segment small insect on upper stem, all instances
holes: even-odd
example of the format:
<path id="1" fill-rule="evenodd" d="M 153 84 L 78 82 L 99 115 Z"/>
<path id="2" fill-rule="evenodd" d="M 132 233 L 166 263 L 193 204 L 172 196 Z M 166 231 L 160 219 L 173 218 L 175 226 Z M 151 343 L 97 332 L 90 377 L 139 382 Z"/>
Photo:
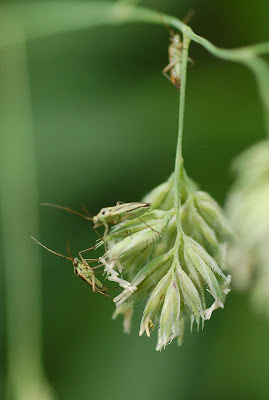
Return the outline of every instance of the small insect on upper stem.
<path id="1" fill-rule="evenodd" d="M 163 69 L 163 73 L 165 77 L 171 81 L 178 90 L 180 90 L 181 80 L 181 66 L 182 56 L 183 44 L 180 33 L 176 33 L 163 21 L 164 24 L 167 28 L 171 36 L 170 39 L 170 43 L 168 49 L 168 56 L 169 62 L 167 66 Z M 193 15 L 193 10 L 190 10 L 186 17 L 183 19 L 184 23 L 186 23 L 190 20 Z M 189 58 L 188 61 L 194 62 Z M 160 15 L 162 20 L 163 20 L 161 13 Z M 168 74 L 169 71 L 169 76 Z"/>
<path id="2" fill-rule="evenodd" d="M 174 34 L 170 39 L 171 42 L 168 48 L 168 53 L 169 63 L 163 70 L 163 72 L 164 76 L 172 82 L 178 90 L 180 90 L 181 78 L 181 66 L 182 52 L 182 48 L 183 44 L 181 40 L 180 34 L 178 33 L 179 34 Z M 168 75 L 168 71 L 169 73 L 171 75 Z"/>
<path id="3" fill-rule="evenodd" d="M 110 288 L 105 287 L 95 276 L 94 270 L 103 265 L 98 265 L 95 267 L 91 267 L 82 256 L 82 252 L 94 249 L 95 247 L 90 248 L 79 252 L 79 258 L 77 257 L 73 258 L 72 256 L 66 256 L 59 253 L 50 249 L 41 243 L 36 239 L 32 237 L 33 240 L 48 251 L 58 256 L 66 259 L 72 261 L 74 269 L 74 273 L 82 279 L 88 284 L 92 287 L 93 292 L 98 292 L 106 296 L 111 297 L 106 293 Z M 90 262 L 99 262 L 99 259 L 91 259 Z"/>

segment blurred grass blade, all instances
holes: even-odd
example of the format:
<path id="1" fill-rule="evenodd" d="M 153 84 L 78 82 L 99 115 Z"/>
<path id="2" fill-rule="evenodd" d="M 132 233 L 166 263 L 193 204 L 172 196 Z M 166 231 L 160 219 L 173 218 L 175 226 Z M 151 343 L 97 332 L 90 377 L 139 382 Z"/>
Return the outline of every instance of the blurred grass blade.
<path id="1" fill-rule="evenodd" d="M 133 4 L 137 5 L 143 1 L 141 0 L 117 0 L 116 3 L 121 4 L 119 3 Z"/>
<path id="2" fill-rule="evenodd" d="M 41 302 L 41 266 L 38 246 L 34 246 L 29 237 L 33 234 L 38 235 L 39 228 L 38 213 L 38 189 L 36 171 L 35 149 L 26 55 L 23 43 L 24 34 L 19 24 L 13 20 L 5 20 L 5 24 L 1 23 L 0 30 L 1 34 L 7 36 L 13 35 L 11 39 L 22 43 L 6 50 L 1 53 L 0 66 L 0 84 L 1 88 L 0 97 L 1 139 L 1 191 L 0 198 L 3 239 L 3 245 L 2 249 L 5 268 L 5 278 L 7 345 L 7 398 L 14 400 L 47 400 L 52 398 L 49 386 L 44 378 L 42 363 Z"/>
<path id="3" fill-rule="evenodd" d="M 14 16 L 20 20 L 25 30 L 26 39 L 32 39 L 81 29 L 90 28 L 110 23 L 115 24 L 121 21 L 120 13 L 117 19 L 117 3 L 87 3 L 79 2 L 74 4 L 56 3 L 30 4 L 21 4 L 4 6 L 0 7 L 0 24 L 6 19 L 6 15 Z M 20 37 L 0 36 L 0 46 L 3 47 L 16 43 Z M 134 5 L 129 3 L 124 4 L 121 2 L 120 7 L 124 10 L 132 10 Z"/>

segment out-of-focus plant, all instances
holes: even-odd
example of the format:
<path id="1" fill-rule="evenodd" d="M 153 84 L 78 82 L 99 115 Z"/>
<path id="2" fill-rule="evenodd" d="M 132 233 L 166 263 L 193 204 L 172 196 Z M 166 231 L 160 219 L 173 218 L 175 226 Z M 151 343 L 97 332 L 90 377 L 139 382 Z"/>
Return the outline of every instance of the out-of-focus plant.
<path id="1" fill-rule="evenodd" d="M 30 245 L 29 238 L 33 231 L 37 233 L 39 229 L 38 204 L 38 189 L 35 153 L 35 145 L 30 94 L 26 48 L 23 26 L 18 20 L 10 15 L 1 14 L 0 37 L 4 37 L 16 42 L 15 46 L 5 49 L 0 55 L 0 79 L 1 155 L 0 159 L 1 175 L 0 207 L 3 238 L 1 249 L 4 262 L 5 293 L 7 342 L 7 375 L 6 398 L 14 400 L 51 400 L 55 398 L 54 393 L 46 378 L 43 365 L 42 346 L 42 326 L 41 263 L 39 250 Z"/>
<path id="2" fill-rule="evenodd" d="M 236 180 L 227 199 L 227 213 L 237 235 L 237 239 L 231 246 L 229 250 L 228 264 L 233 277 L 234 288 L 238 290 L 243 290 L 251 288 L 251 301 L 254 308 L 265 315 L 269 316 L 269 140 L 267 139 L 253 146 L 247 150 L 234 161 L 234 169 L 236 173 Z"/>
<path id="3" fill-rule="evenodd" d="M 180 80 L 180 97 L 178 139 L 174 172 L 169 179 L 146 196 L 143 201 L 151 204 L 151 209 L 135 219 L 127 213 L 126 218 L 119 220 L 115 219 L 113 228 L 105 232 L 104 238 L 98 243 L 105 246 L 105 255 L 98 260 L 104 265 L 108 280 L 119 283 L 123 290 L 114 300 L 116 304 L 115 318 L 118 314 L 124 314 L 124 331 L 130 332 L 132 312 L 136 303 L 145 304 L 140 327 L 140 335 L 145 331 L 148 336 L 157 324 L 158 328 L 157 350 L 161 350 L 176 337 L 181 345 L 186 323 L 201 325 L 210 318 L 213 311 L 224 306 L 225 298 L 229 291 L 230 276 L 224 275 L 226 245 L 234 235 L 220 208 L 210 195 L 199 190 L 197 186 L 188 176 L 184 167 L 182 152 L 182 144 L 188 55 L 191 40 L 201 45 L 213 55 L 224 60 L 238 62 L 250 68 L 255 74 L 268 122 L 269 98 L 268 88 L 269 70 L 267 64 L 258 56 L 269 51 L 269 42 L 230 50 L 218 48 L 204 38 L 194 33 L 191 28 L 176 18 L 163 14 L 138 6 L 136 1 L 118 1 L 114 4 L 105 2 L 65 4 L 58 3 L 14 6 L 4 8 L 15 14 L 23 23 L 26 37 L 31 40 L 44 36 L 62 32 L 108 24 L 117 25 L 128 23 L 165 23 L 183 34 L 183 43 L 178 35 L 173 37 L 176 53 L 171 53 L 170 64 L 171 80 L 175 82 L 175 77 Z M 19 41 L 3 38 L 0 43 L 3 48 Z M 113 209 L 108 210 L 113 214 Z"/>

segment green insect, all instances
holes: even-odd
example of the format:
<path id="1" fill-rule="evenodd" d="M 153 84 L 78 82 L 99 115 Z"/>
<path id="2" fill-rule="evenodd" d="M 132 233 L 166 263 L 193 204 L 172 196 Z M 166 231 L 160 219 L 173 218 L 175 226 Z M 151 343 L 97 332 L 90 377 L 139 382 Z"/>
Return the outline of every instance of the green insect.
<path id="1" fill-rule="evenodd" d="M 97 215 L 93 217 L 81 213 L 64 206 L 62 206 L 50 203 L 42 203 L 42 205 L 49 206 L 62 209 L 75 214 L 93 222 L 93 227 L 96 228 L 101 226 L 108 227 L 108 225 L 114 225 L 129 219 L 133 219 L 138 218 L 148 211 L 151 207 L 151 203 L 136 202 L 128 203 L 121 202 L 117 202 L 116 206 L 107 207 L 101 209 Z M 89 212 L 85 209 L 87 213 Z"/>
<path id="2" fill-rule="evenodd" d="M 97 215 L 93 217 L 92 222 L 93 220 L 93 227 L 96 228 L 104 225 L 105 229 L 103 239 L 105 251 L 107 252 L 107 248 L 106 239 L 109 227 L 109 225 L 114 225 L 122 222 L 126 220 L 131 220 L 139 217 L 146 213 L 150 209 L 151 205 L 150 203 L 146 203 L 138 202 L 127 203 L 117 202 L 116 206 L 114 206 L 103 208 L 100 211 Z"/>
<path id="3" fill-rule="evenodd" d="M 114 225 L 122 222 L 126 220 L 131 220 L 139 217 L 146 213 L 150 209 L 151 205 L 150 203 L 135 202 L 129 203 L 124 203 L 118 202 L 116 206 L 102 208 L 98 214 L 94 216 L 92 220 L 95 228 L 102 226 L 106 228 L 110 225 Z"/>
<path id="4" fill-rule="evenodd" d="M 32 237 L 33 240 L 41 246 L 50 252 L 56 255 L 72 261 L 74 269 L 74 273 L 92 287 L 93 292 L 98 292 L 106 296 L 110 297 L 106 292 L 112 288 L 106 288 L 95 276 L 95 269 L 102 265 L 98 265 L 95 267 L 90 267 L 87 261 L 96 262 L 100 259 L 84 259 L 82 255 L 83 252 L 88 251 L 94 249 L 94 247 L 89 248 L 79 252 L 79 258 L 75 257 L 76 258 L 66 256 L 56 252 L 48 248 L 34 238 Z"/>

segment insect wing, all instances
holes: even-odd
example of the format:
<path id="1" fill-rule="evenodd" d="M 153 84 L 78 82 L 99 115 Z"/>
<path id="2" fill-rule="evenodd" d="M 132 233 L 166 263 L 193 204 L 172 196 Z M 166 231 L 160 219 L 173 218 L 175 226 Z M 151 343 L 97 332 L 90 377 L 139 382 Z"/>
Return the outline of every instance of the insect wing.
<path id="1" fill-rule="evenodd" d="M 111 213 L 115 216 L 128 214 L 133 212 L 139 209 L 144 208 L 149 208 L 151 204 L 150 203 L 134 202 L 132 203 L 124 203 L 110 208 L 113 209 Z"/>
<path id="2" fill-rule="evenodd" d="M 150 208 L 151 204 L 150 203 L 135 202 L 131 203 L 124 203 L 111 207 L 101 209 L 99 213 L 93 218 L 94 226 L 97 227 L 101 225 L 111 224 L 115 224 L 123 221 L 130 218 L 130 215 L 138 210 L 141 210 L 143 214 Z"/>

